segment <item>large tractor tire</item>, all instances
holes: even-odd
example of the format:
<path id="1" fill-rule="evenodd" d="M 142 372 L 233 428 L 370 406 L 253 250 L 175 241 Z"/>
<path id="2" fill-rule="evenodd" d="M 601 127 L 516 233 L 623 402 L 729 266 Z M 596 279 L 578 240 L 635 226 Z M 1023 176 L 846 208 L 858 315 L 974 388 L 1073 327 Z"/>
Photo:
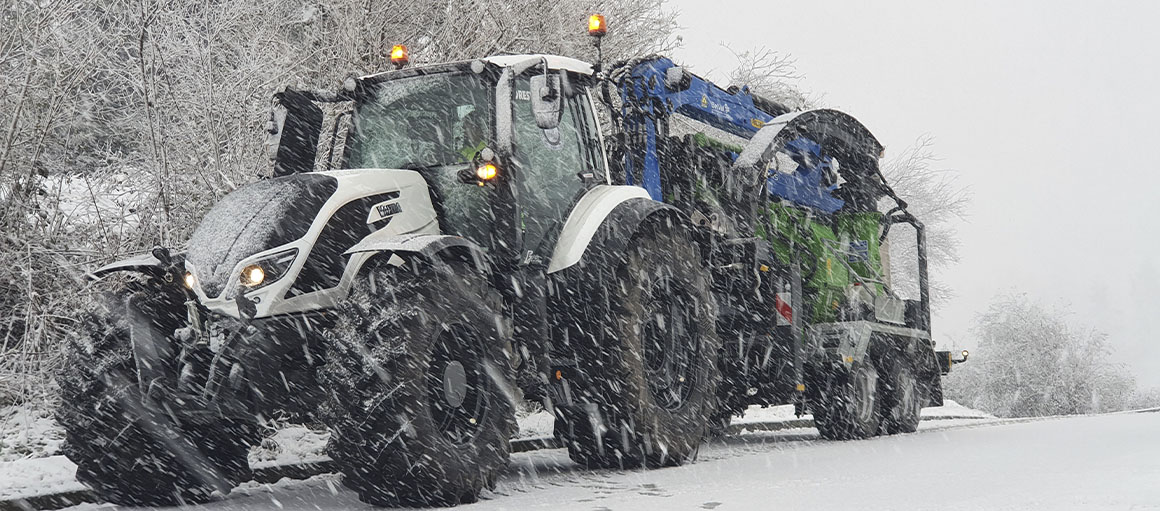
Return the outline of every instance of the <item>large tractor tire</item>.
<path id="1" fill-rule="evenodd" d="M 332 432 L 328 452 L 344 473 L 344 485 L 356 491 L 364 502 L 382 506 L 447 506 L 475 502 L 484 488 L 493 485 L 497 472 L 507 465 L 515 427 L 510 366 L 500 330 L 500 300 L 485 278 L 463 263 L 425 267 L 416 273 L 409 267 L 393 268 L 386 266 L 370 269 L 356 282 L 347 302 L 341 308 L 320 379 L 330 392 L 330 410 L 324 415 Z"/>
<path id="2" fill-rule="evenodd" d="M 681 464 L 694 456 L 702 440 L 708 435 L 710 417 L 717 411 L 716 393 L 719 377 L 717 362 L 719 344 L 716 332 L 716 309 L 710 289 L 710 277 L 687 231 L 678 225 L 652 225 L 633 236 L 611 279 L 596 295 L 593 323 L 584 329 L 596 332 L 588 337 L 591 346 L 577 358 L 601 414 L 586 436 L 566 439 L 570 456 L 576 462 L 592 468 L 656 467 Z"/>
<path id="3" fill-rule="evenodd" d="M 847 370 L 839 371 L 817 378 L 819 382 L 813 386 L 811 405 L 815 425 L 823 438 L 833 440 L 844 440 L 868 438 L 878 434 L 882 419 L 882 384 L 878 370 L 868 357 L 861 362 L 857 362 Z"/>
<path id="4" fill-rule="evenodd" d="M 917 431 L 921 416 L 921 410 L 930 400 L 928 386 L 918 378 L 917 370 L 912 360 L 900 351 L 887 364 L 887 375 L 884 383 L 882 432 L 887 434 L 910 433 Z"/>
<path id="5" fill-rule="evenodd" d="M 141 391 L 129 325 L 133 314 L 141 314 L 159 330 L 173 330 L 161 308 L 150 310 L 149 305 L 165 305 L 166 299 L 149 292 L 100 294 L 97 305 L 85 315 L 82 334 L 66 346 L 62 367 L 57 376 L 62 398 L 55 417 L 67 434 L 63 453 L 78 466 L 76 478 L 94 490 L 105 501 L 122 505 L 145 506 L 168 506 L 209 501 L 214 490 L 225 494 L 238 483 L 251 478 L 247 457 L 249 446 L 257 440 L 257 426 L 236 421 L 208 420 L 198 424 L 173 419 L 173 410 L 181 405 L 165 398 L 175 378 L 162 378 L 147 383 L 147 392 Z M 151 341 L 172 342 L 172 338 L 165 337 Z"/>

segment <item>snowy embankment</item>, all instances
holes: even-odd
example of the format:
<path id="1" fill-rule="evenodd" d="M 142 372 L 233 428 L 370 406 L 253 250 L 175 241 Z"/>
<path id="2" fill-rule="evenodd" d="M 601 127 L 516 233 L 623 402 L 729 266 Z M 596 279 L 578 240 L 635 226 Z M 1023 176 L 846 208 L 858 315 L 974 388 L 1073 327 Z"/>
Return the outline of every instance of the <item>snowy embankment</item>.
<path id="1" fill-rule="evenodd" d="M 812 415 L 808 414 L 798 417 L 794 413 L 794 408 L 791 404 L 764 408 L 757 406 L 751 406 L 742 417 L 735 417 L 732 421 L 732 425 L 743 428 L 746 424 L 788 421 L 799 419 L 804 420 L 812 420 Z M 968 408 L 952 400 L 944 400 L 944 406 L 924 408 L 921 414 L 922 418 L 931 420 L 952 419 L 992 419 L 996 417 L 983 411 Z"/>
<path id="2" fill-rule="evenodd" d="M 48 412 L 22 407 L 7 407 L 0 410 L 0 500 L 10 500 L 64 492 L 81 491 L 86 488 L 74 479 L 76 466 L 57 452 L 64 438 L 63 432 L 55 423 Z M 279 429 L 250 452 L 250 462 L 255 469 L 328 460 L 324 450 L 328 436 L 326 432 L 294 425 Z M 743 417 L 735 418 L 733 422 L 743 430 L 746 424 L 769 424 L 796 420 L 792 405 L 766 408 L 751 407 Z M 539 412 L 520 417 L 518 439 L 546 438 L 552 435 L 553 418 L 548 412 Z M 923 409 L 924 419 L 951 418 L 993 418 L 989 414 L 967 408 L 948 400 L 946 406 Z M 811 418 L 807 415 L 800 419 Z"/>

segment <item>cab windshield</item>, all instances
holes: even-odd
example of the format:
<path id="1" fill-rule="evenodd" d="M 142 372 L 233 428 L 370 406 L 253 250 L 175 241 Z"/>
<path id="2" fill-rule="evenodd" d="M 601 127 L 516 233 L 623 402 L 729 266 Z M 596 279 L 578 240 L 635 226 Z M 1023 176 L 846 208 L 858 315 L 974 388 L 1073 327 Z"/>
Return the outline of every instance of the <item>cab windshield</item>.
<path id="1" fill-rule="evenodd" d="M 475 74 L 450 72 L 396 79 L 376 84 L 366 98 L 356 106 L 348 163 L 351 168 L 423 168 L 469 163 L 474 155 L 491 137 L 493 88 Z"/>
<path id="2" fill-rule="evenodd" d="M 428 183 L 443 233 L 465 237 L 483 246 L 489 246 L 488 237 L 492 222 L 489 205 L 490 189 L 461 183 L 457 172 L 468 167 L 474 156 L 492 140 L 494 87 L 474 73 L 445 72 L 395 79 L 375 84 L 367 95 L 356 104 L 348 150 L 348 168 L 412 169 L 420 172 Z"/>

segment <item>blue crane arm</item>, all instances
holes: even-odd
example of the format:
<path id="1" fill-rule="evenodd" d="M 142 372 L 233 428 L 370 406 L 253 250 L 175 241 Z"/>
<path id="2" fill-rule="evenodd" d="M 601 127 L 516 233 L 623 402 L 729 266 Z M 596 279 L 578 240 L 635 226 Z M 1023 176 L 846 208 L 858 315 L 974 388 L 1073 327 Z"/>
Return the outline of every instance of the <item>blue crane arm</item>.
<path id="1" fill-rule="evenodd" d="M 621 112 L 627 131 L 643 135 L 644 145 L 640 183 L 654 200 L 663 200 L 660 179 L 660 160 L 657 147 L 658 120 L 675 113 L 748 140 L 776 117 L 790 112 L 784 106 L 753 96 L 746 87 L 733 90 L 726 90 L 676 65 L 667 57 L 655 57 L 635 62 L 610 75 L 618 86 L 622 102 Z M 809 139 L 798 139 L 786 144 L 786 150 L 798 156 L 801 166 L 792 174 L 775 174 L 768 177 L 768 193 L 829 213 L 839 209 L 844 202 L 829 195 L 833 188 L 822 183 L 822 175 L 830 170 L 829 160 L 821 156 L 821 146 Z M 626 184 L 634 184 L 633 158 L 626 158 Z"/>
<path id="2" fill-rule="evenodd" d="M 674 64 L 669 58 L 656 57 L 641 62 L 632 67 L 626 83 L 621 83 L 621 95 L 626 109 L 631 105 L 641 105 L 650 114 L 658 114 L 654 109 L 663 104 L 668 113 L 677 113 L 746 139 L 750 138 L 762 127 L 778 115 L 789 112 L 787 108 L 754 97 L 746 87 L 730 92 Z M 764 109 L 758 106 L 757 101 L 763 102 Z"/>

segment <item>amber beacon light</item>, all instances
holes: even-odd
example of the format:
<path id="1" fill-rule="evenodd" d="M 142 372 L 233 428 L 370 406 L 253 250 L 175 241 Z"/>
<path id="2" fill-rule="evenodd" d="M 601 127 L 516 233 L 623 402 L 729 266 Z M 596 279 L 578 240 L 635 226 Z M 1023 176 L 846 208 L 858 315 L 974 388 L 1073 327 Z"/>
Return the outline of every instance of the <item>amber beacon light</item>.
<path id="1" fill-rule="evenodd" d="M 408 64 L 409 60 L 407 47 L 403 45 L 394 45 L 391 50 L 390 55 L 390 60 L 396 69 L 400 69 Z"/>
<path id="2" fill-rule="evenodd" d="M 588 34 L 595 37 L 600 37 L 605 35 L 607 30 L 605 18 L 602 14 L 594 14 L 589 17 L 588 26 Z"/>

